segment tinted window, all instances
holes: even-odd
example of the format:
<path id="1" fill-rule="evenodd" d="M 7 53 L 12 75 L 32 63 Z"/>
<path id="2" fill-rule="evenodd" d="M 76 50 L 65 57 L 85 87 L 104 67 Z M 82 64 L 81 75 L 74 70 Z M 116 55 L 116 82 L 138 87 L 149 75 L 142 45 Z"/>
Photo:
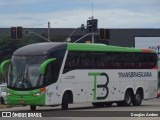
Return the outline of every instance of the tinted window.
<path id="1" fill-rule="evenodd" d="M 52 52 L 49 57 L 50 58 L 56 58 L 56 60 L 51 63 L 47 65 L 45 76 L 45 84 L 48 85 L 57 81 L 59 76 L 60 71 L 64 56 L 65 52 L 65 50 L 57 50 L 59 51 Z"/>
<path id="2" fill-rule="evenodd" d="M 69 51 L 68 54 L 65 65 L 64 69 L 64 73 L 75 69 L 150 69 L 156 67 L 156 65 L 157 59 L 156 54 L 150 53 L 151 54 L 145 53 L 141 53 L 123 52 L 124 53 L 116 52 L 83 52 Z"/>

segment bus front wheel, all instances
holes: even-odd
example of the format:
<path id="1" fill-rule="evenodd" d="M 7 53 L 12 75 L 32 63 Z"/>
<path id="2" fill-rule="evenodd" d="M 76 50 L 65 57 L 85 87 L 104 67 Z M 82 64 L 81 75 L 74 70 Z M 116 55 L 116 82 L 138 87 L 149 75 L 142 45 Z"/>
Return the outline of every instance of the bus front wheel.
<path id="1" fill-rule="evenodd" d="M 67 110 L 68 108 L 69 101 L 69 97 L 68 93 L 66 93 L 63 95 L 62 102 L 62 110 Z"/>
<path id="2" fill-rule="evenodd" d="M 35 111 L 36 110 L 36 106 L 34 105 L 30 105 L 30 107 L 31 111 Z"/>
<path id="3" fill-rule="evenodd" d="M 2 103 L 0 104 L 5 104 L 4 98 L 2 96 L 0 100 L 2 100 L 0 102 Z"/>

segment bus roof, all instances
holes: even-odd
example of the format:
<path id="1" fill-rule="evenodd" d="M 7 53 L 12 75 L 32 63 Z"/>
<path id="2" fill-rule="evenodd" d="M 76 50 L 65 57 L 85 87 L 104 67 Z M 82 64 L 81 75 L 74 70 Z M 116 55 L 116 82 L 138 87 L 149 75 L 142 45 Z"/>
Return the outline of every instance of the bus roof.
<path id="1" fill-rule="evenodd" d="M 98 44 L 84 43 L 68 43 L 67 48 L 68 50 L 73 51 L 103 51 L 118 52 L 139 52 L 152 53 L 156 53 L 156 51 L 151 49 L 140 49 L 134 48 L 124 47 L 114 46 L 102 44 Z"/>
<path id="2" fill-rule="evenodd" d="M 155 50 L 147 49 L 137 49 L 133 48 L 125 47 L 112 46 L 103 44 L 98 44 L 82 43 L 68 43 L 52 42 L 49 42 L 45 43 L 39 43 L 28 45 L 25 46 L 16 50 L 13 55 L 43 55 L 51 53 L 54 51 L 61 50 L 66 50 L 66 49 L 70 51 L 102 51 L 119 52 L 141 52 L 152 53 L 156 53 L 156 51 Z"/>
<path id="3" fill-rule="evenodd" d="M 38 43 L 27 45 L 16 50 L 13 55 L 25 55 L 23 56 L 32 55 L 45 55 L 51 52 L 58 50 L 62 50 L 62 49 L 66 50 L 67 45 L 66 43 L 54 42 L 46 42 L 44 43 Z"/>

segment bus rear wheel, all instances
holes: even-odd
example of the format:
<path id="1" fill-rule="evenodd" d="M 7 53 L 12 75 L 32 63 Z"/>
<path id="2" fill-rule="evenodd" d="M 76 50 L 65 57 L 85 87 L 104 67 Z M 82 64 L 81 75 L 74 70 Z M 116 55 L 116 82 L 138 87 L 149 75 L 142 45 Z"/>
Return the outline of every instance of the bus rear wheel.
<path id="1" fill-rule="evenodd" d="M 132 95 L 133 96 L 131 92 L 128 90 L 127 90 L 124 97 L 124 100 L 122 101 L 117 102 L 117 106 L 130 106 L 132 102 L 132 97 L 133 99 Z"/>
<path id="2" fill-rule="evenodd" d="M 135 94 L 132 102 L 133 106 L 140 106 L 142 101 L 143 96 L 142 95 L 140 91 L 137 91 L 136 94 Z"/>
<path id="3" fill-rule="evenodd" d="M 132 93 L 130 91 L 126 91 L 125 96 L 125 98 L 123 102 L 124 102 L 124 106 L 130 106 L 132 101 Z"/>
<path id="4" fill-rule="evenodd" d="M 69 101 L 69 97 L 68 93 L 66 93 L 63 95 L 62 104 L 62 110 L 67 110 L 68 108 Z"/>
<path id="5" fill-rule="evenodd" d="M 30 107 L 31 111 L 35 111 L 36 110 L 36 106 L 34 105 L 30 105 Z"/>

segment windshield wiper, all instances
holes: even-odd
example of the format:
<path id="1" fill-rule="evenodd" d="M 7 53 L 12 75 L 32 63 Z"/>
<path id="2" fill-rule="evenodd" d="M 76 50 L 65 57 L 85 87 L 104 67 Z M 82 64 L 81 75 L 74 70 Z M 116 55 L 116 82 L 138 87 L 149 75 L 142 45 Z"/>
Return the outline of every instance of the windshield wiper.
<path id="1" fill-rule="evenodd" d="M 25 66 L 24 66 L 21 71 L 16 80 L 15 84 L 12 86 L 16 86 L 21 80 L 23 72 L 24 72 Z"/>
<path id="2" fill-rule="evenodd" d="M 22 78 L 22 88 L 25 87 L 25 84 L 27 87 L 32 87 L 31 81 L 29 80 L 31 78 L 29 77 L 29 67 L 27 67 L 27 70 L 25 75 L 25 70 Z M 26 76 L 25 76 L 26 75 Z"/>

